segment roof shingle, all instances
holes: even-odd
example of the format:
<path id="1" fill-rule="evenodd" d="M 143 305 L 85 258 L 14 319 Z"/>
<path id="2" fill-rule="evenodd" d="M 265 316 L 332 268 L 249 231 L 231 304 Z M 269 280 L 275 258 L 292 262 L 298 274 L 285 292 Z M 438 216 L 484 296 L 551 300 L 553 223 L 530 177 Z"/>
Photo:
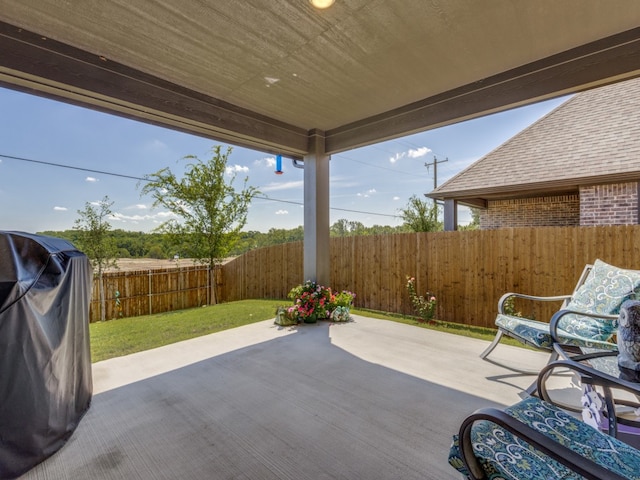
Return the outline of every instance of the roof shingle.
<path id="1" fill-rule="evenodd" d="M 464 199 L 492 198 L 507 198 L 520 194 L 537 195 L 547 192 L 577 190 L 579 185 L 602 183 L 640 178 L 640 78 L 577 94 L 548 114 L 443 184 L 427 195 L 438 199 L 453 198 L 464 203 Z"/>

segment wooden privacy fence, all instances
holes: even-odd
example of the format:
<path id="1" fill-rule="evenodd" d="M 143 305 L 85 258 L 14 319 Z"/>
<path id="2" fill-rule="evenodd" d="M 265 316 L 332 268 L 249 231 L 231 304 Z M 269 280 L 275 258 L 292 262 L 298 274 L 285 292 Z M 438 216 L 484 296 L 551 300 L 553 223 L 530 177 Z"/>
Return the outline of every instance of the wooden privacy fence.
<path id="1" fill-rule="evenodd" d="M 597 258 L 618 266 L 640 270 L 640 226 L 613 226 L 609 227 L 571 227 L 513 228 L 477 231 L 443 232 L 331 238 L 330 246 L 331 286 L 334 290 L 349 289 L 357 294 L 356 307 L 409 314 L 413 313 L 406 289 L 406 275 L 415 276 L 418 293 L 433 292 L 437 298 L 436 318 L 474 326 L 493 327 L 498 300 L 504 292 L 514 291 L 536 295 L 557 295 L 571 292 L 585 264 L 591 263 Z M 302 242 L 297 242 L 252 251 L 224 265 L 220 284 L 221 300 L 230 301 L 251 298 L 285 298 L 290 288 L 303 281 Z M 537 305 L 533 308 L 525 304 L 516 304 L 517 309 L 540 320 L 547 320 L 560 303 Z"/>
<path id="2" fill-rule="evenodd" d="M 207 266 L 190 266 L 186 267 L 130 271 L 116 271 L 103 274 L 102 282 L 104 286 L 106 319 L 137 316 L 196 307 L 211 303 L 211 277 L 215 275 L 217 283 L 221 274 L 220 269 L 216 268 L 211 275 Z M 100 279 L 96 277 L 93 283 L 92 298 L 90 312 L 90 322 L 100 321 Z"/>

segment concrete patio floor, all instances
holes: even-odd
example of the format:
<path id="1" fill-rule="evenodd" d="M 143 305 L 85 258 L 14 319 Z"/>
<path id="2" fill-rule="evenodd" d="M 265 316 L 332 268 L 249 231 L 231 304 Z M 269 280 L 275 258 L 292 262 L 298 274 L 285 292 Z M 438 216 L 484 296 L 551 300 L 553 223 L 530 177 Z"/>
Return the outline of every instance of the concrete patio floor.
<path id="1" fill-rule="evenodd" d="M 501 344 L 485 362 L 478 357 L 488 342 L 355 315 L 354 321 L 346 324 L 321 323 L 281 329 L 266 321 L 148 351 L 93 364 L 94 392 L 92 406 L 65 447 L 20 479 L 311 479 L 460 479 L 446 461 L 451 438 L 464 417 L 479 407 L 515 404 L 547 359 L 546 354 Z"/>

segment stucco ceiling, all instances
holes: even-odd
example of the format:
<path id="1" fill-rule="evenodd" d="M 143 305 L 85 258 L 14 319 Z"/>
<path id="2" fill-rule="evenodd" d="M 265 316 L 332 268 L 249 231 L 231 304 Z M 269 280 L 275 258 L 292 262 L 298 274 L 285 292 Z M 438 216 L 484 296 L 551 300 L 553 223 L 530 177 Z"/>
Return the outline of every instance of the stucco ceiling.
<path id="1" fill-rule="evenodd" d="M 317 10 L 304 0 L 0 0 L 0 85 L 68 101 L 237 144 L 298 158 L 308 153 L 312 137 L 322 136 L 328 154 L 423 130 L 523 104 L 640 75 L 640 2 L 633 0 L 577 0 L 485 0 L 339 0 L 328 10 Z"/>

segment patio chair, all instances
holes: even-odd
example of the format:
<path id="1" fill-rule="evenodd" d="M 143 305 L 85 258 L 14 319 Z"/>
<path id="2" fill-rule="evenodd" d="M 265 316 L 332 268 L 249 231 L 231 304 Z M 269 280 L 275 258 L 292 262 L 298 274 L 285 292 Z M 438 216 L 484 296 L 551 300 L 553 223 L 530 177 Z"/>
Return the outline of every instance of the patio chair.
<path id="1" fill-rule="evenodd" d="M 582 421 L 579 416 L 560 408 L 548 393 L 545 383 L 555 368 L 568 369 L 603 387 L 621 389 L 633 394 L 637 393 L 638 387 L 636 383 L 609 376 L 606 372 L 568 360 L 560 360 L 546 366 L 537 377 L 537 390 L 542 393 L 541 398 L 529 397 L 505 409 L 488 408 L 480 409 L 465 418 L 453 439 L 448 458 L 450 465 L 469 479 L 575 479 L 579 478 L 609 480 L 625 478 L 640 480 L 640 452 L 635 443 L 618 437 L 618 428 L 603 429 L 592 421 Z M 607 419 L 616 419 L 615 401 L 606 404 Z"/>
<path id="2" fill-rule="evenodd" d="M 535 478 L 540 479 L 576 479 L 580 478 L 605 480 L 630 479 L 640 480 L 640 451 L 628 444 L 596 429 L 557 407 L 536 397 L 530 397 L 504 410 L 487 408 L 476 411 L 463 421 L 458 434 L 454 436 L 448 459 L 451 466 L 469 479 Z"/>
<path id="3" fill-rule="evenodd" d="M 583 271 L 573 293 L 568 295 L 544 297 L 512 293 L 505 293 L 498 302 L 498 313 L 495 323 L 498 329 L 496 336 L 492 342 L 480 355 L 483 360 L 495 349 L 504 334 L 525 344 L 551 353 L 549 362 L 556 360 L 560 354 L 582 347 L 601 349 L 616 350 L 616 344 L 613 338 L 617 328 L 617 320 L 620 306 L 625 300 L 640 298 L 640 271 L 623 269 L 608 264 L 598 259 L 591 265 L 587 265 Z M 505 304 L 510 297 L 520 298 L 535 301 L 563 301 L 560 310 L 555 313 L 549 323 L 513 315 L 506 311 Z M 554 349 L 554 338 L 559 342 L 570 347 L 565 349 Z"/>

